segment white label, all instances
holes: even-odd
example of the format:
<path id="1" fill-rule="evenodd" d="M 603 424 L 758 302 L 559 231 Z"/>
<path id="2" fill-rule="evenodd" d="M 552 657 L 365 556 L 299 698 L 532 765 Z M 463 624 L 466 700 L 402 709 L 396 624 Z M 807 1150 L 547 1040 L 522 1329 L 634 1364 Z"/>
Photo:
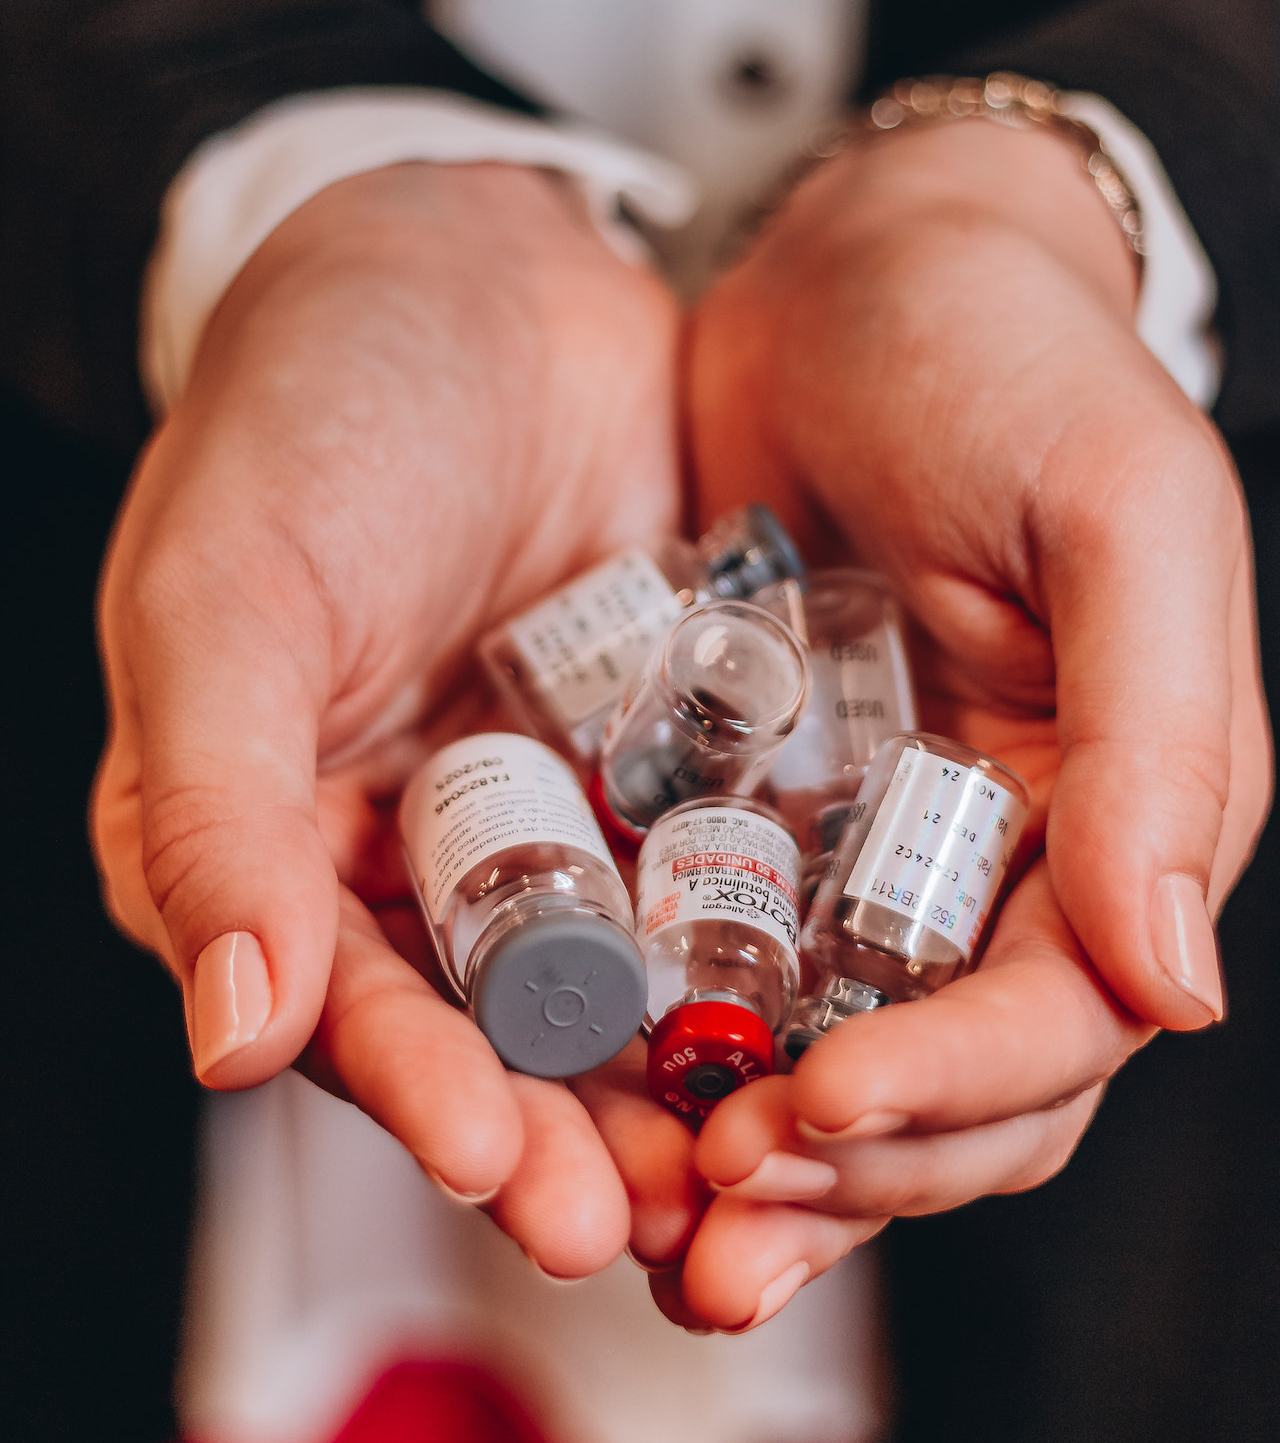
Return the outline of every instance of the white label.
<path id="1" fill-rule="evenodd" d="M 1020 799 L 978 769 L 963 766 L 930 752 L 908 747 L 903 753 L 843 890 L 847 896 L 880 904 L 949 938 L 970 957 L 1004 876 L 1027 811 Z"/>
<path id="2" fill-rule="evenodd" d="M 799 853 L 795 841 L 783 827 L 761 815 L 724 806 L 709 805 L 704 808 L 658 819 L 646 838 L 639 863 L 637 916 L 645 939 L 667 925 L 726 919 L 748 922 L 794 950 L 798 928 Z"/>
<path id="3" fill-rule="evenodd" d="M 649 555 L 634 549 L 597 566 L 555 594 L 508 623 L 508 634 L 547 702 L 569 729 L 603 709 L 612 707 L 645 660 L 650 649 L 683 608 L 675 592 Z"/>
<path id="4" fill-rule="evenodd" d="M 588 803 L 571 770 L 555 753 L 538 741 L 512 733 L 487 733 L 469 737 L 444 747 L 415 776 L 406 791 L 400 814 L 402 832 L 429 915 L 438 926 L 453 887 L 473 865 L 501 850 L 521 844 L 556 844 L 583 850 L 613 868 L 614 863 Z"/>
<path id="5" fill-rule="evenodd" d="M 810 652 L 810 699 L 803 715 L 777 757 L 769 778 L 780 793 L 824 785 L 835 766 L 855 776 L 864 769 L 881 743 L 890 736 L 916 728 L 907 661 L 897 626 L 885 622 L 850 640 L 830 642 Z"/>

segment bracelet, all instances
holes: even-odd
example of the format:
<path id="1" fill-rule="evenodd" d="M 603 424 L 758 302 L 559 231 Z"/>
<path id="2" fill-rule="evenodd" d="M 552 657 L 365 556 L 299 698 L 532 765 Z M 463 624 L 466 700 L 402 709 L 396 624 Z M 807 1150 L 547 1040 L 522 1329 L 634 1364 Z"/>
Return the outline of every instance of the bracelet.
<path id="1" fill-rule="evenodd" d="M 882 133 L 920 122 L 977 117 L 1022 130 L 1040 126 L 1058 133 L 1077 144 L 1083 165 L 1115 219 L 1128 246 L 1139 258 L 1145 254 L 1142 215 L 1136 194 L 1095 130 L 1065 112 L 1063 93 L 1044 82 L 1000 70 L 984 78 L 937 76 L 900 80 L 878 97 L 862 115 L 861 133 Z M 838 143 L 833 135 L 822 148 L 830 156 L 852 137 L 848 126 L 842 128 Z"/>

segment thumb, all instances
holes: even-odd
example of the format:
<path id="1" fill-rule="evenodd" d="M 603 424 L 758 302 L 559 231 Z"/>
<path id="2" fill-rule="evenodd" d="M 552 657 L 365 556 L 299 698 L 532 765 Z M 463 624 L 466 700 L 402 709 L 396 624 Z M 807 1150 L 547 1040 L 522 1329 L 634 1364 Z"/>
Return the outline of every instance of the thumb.
<path id="1" fill-rule="evenodd" d="M 1114 994 L 1139 1017 L 1168 1029 L 1193 1029 L 1223 1017 L 1225 1002 L 1213 917 L 1233 876 L 1248 857 L 1269 789 L 1269 747 L 1252 642 L 1248 547 L 1241 502 L 1216 447 L 1192 444 L 1108 497 L 1105 520 L 1091 522 L 1078 506 L 1043 550 L 1045 594 L 1055 651 L 1061 768 L 1048 814 L 1047 856 L 1058 899 L 1073 929 Z"/>
<path id="2" fill-rule="evenodd" d="M 196 1074 L 211 1087 L 235 1088 L 258 1084 L 289 1065 L 311 1038 L 324 1002 L 337 934 L 338 882 L 315 818 L 317 702 L 280 630 L 241 598 L 185 611 L 200 627 L 165 616 L 130 628 L 127 723 L 119 727 L 111 752 L 133 751 L 142 881 L 163 926 L 133 929 L 159 938 L 181 984 Z M 117 773 L 109 755 L 103 778 Z"/>

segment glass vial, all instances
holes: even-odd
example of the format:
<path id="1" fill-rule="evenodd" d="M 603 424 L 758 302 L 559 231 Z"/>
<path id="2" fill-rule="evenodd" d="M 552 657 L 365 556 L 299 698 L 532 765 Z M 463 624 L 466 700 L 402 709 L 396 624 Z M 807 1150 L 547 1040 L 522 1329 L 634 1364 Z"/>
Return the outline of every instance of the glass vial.
<path id="1" fill-rule="evenodd" d="M 873 755 L 888 737 L 916 729 L 917 717 L 900 609 L 884 578 L 870 571 L 833 567 L 811 573 L 803 589 L 787 580 L 758 595 L 756 602 L 788 622 L 808 647 L 810 694 L 805 712 L 773 763 L 767 782 L 770 799 L 798 837 L 804 859 L 802 895 L 810 897 L 832 861 L 835 847 Z"/>
<path id="2" fill-rule="evenodd" d="M 698 796 L 748 794 L 758 785 L 801 714 L 807 697 L 807 666 L 803 648 L 791 628 L 752 602 L 717 600 L 696 606 L 678 618 L 609 722 L 592 796 L 612 838 L 620 848 L 635 848 L 658 817 L 677 804 Z"/>
<path id="3" fill-rule="evenodd" d="M 774 1034 L 787 1019 L 797 986 L 799 852 L 794 837 L 776 812 L 752 798 L 692 799 L 659 818 L 646 838 L 638 860 L 636 926 L 647 970 L 649 1047 L 647 1075 L 651 1096 L 692 1121 L 699 1122 L 719 1099 L 745 1083 L 773 1071 Z"/>
<path id="4" fill-rule="evenodd" d="M 802 575 L 804 565 L 792 540 L 769 508 L 756 504 L 725 515 L 695 543 L 671 537 L 650 551 L 633 549 L 602 563 L 482 638 L 478 652 L 505 704 L 525 729 L 552 745 L 587 772 L 595 767 L 607 719 L 657 640 L 685 608 L 709 597 L 746 597 L 783 578 Z"/>
<path id="5" fill-rule="evenodd" d="M 803 962 L 822 980 L 820 990 L 798 1002 L 785 1037 L 785 1050 L 794 1059 L 832 1026 L 854 1013 L 927 995 L 972 968 L 974 953 L 1027 816 L 1030 796 L 1023 780 L 1008 767 L 958 742 L 925 733 L 909 733 L 883 742 L 869 768 L 836 851 L 834 867 L 819 887 L 800 939 Z"/>
<path id="6" fill-rule="evenodd" d="M 415 890 L 445 975 L 507 1067 L 542 1077 L 570 1076 L 592 1069 L 616 1054 L 639 1029 L 645 1006 L 646 977 L 632 929 L 630 899 L 579 784 L 567 764 L 540 741 L 511 733 L 483 733 L 454 742 L 438 752 L 411 779 L 400 808 L 400 826 Z"/>

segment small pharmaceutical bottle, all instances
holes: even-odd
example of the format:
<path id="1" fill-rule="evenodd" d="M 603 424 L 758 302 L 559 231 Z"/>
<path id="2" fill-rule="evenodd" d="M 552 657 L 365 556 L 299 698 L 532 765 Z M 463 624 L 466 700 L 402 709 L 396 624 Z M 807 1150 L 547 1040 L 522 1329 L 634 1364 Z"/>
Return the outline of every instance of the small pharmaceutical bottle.
<path id="1" fill-rule="evenodd" d="M 776 812 L 752 798 L 690 800 L 662 816 L 647 835 L 638 860 L 636 925 L 648 978 L 648 1083 L 652 1097 L 697 1123 L 719 1099 L 745 1083 L 773 1072 L 774 1034 L 786 1020 L 798 985 L 797 957 L 799 854 L 794 838 Z"/>
<path id="2" fill-rule="evenodd" d="M 751 602 L 717 600 L 700 604 L 681 615 L 655 650 L 607 727 L 592 798 L 616 847 L 635 849 L 658 816 L 693 797 L 746 795 L 756 787 L 799 718 L 807 698 L 808 674 L 803 646 L 787 625 Z"/>
<path id="3" fill-rule="evenodd" d="M 923 997 L 971 969 L 978 943 L 1027 816 L 1030 798 L 1024 781 L 1007 766 L 957 742 L 925 733 L 911 733 L 883 742 L 869 768 L 836 851 L 834 867 L 819 887 L 801 937 L 802 963 L 822 980 L 818 991 L 797 1003 L 783 1042 L 793 1059 L 843 1018 L 890 1003 Z"/>
<path id="4" fill-rule="evenodd" d="M 695 602 L 717 596 L 744 598 L 781 579 L 803 574 L 803 563 L 792 540 L 769 508 L 756 504 L 725 515 L 695 543 L 671 537 L 651 550 L 631 549 L 603 563 L 488 634 L 480 643 L 480 655 L 505 704 L 524 728 L 555 747 L 587 773 L 595 767 L 606 721 L 656 641 L 680 613 Z"/>
<path id="5" fill-rule="evenodd" d="M 575 776 L 565 762 L 539 741 L 509 733 L 485 733 L 454 742 L 436 753 L 411 779 L 400 808 L 400 827 L 415 888 L 444 973 L 505 1065 L 541 1077 L 567 1077 L 592 1069 L 616 1054 L 639 1029 L 646 1000 L 646 978 L 631 924 L 631 901 Z"/>
<path id="6" fill-rule="evenodd" d="M 833 567 L 810 573 L 803 590 L 793 582 L 782 582 L 760 594 L 755 601 L 786 620 L 807 646 L 811 694 L 804 713 L 774 761 L 767 784 L 769 798 L 797 835 L 804 860 L 802 895 L 810 897 L 831 862 L 835 846 L 873 755 L 888 737 L 916 729 L 916 711 L 900 609 L 884 578 L 870 571 Z"/>

